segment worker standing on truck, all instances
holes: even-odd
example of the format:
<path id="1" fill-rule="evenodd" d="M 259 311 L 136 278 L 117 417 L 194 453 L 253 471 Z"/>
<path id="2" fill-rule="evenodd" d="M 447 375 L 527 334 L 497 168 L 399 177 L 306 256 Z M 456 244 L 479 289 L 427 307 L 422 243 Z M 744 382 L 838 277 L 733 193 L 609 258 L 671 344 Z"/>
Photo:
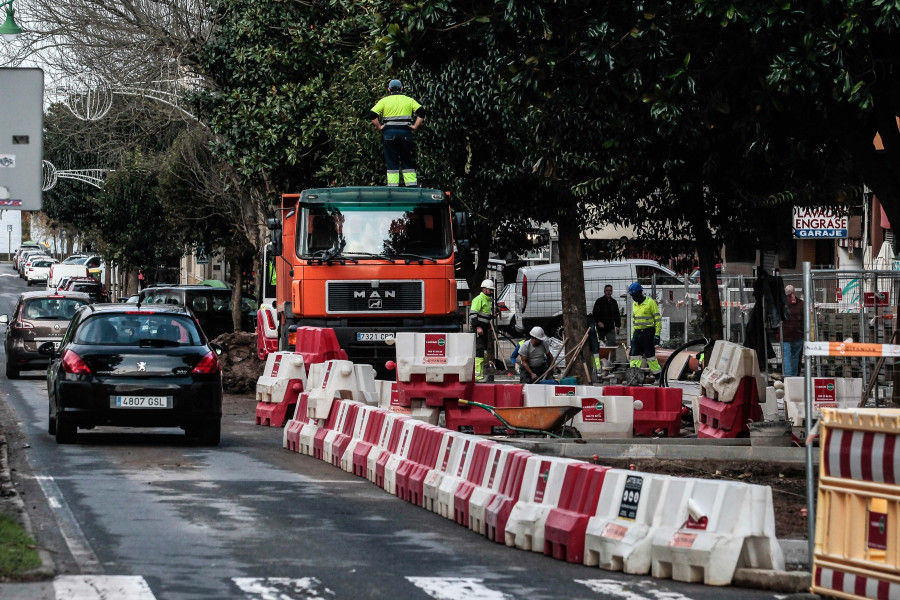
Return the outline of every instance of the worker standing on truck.
<path id="1" fill-rule="evenodd" d="M 492 319 L 497 315 L 494 307 L 492 298 L 495 286 L 493 280 L 485 279 L 481 284 L 481 292 L 472 302 L 470 308 L 470 325 L 476 334 L 475 379 L 478 382 L 484 381 L 484 356 L 489 344 Z"/>
<path id="2" fill-rule="evenodd" d="M 633 384 L 641 382 L 640 373 L 643 358 L 647 359 L 648 365 L 654 378 L 659 374 L 661 368 L 655 354 L 655 346 L 660 342 L 661 324 L 661 316 L 657 303 L 652 299 L 645 296 L 641 285 L 636 282 L 629 285 L 628 292 L 633 301 L 632 310 L 632 334 L 629 367 L 630 371 L 628 381 Z"/>
<path id="3" fill-rule="evenodd" d="M 379 100 L 369 113 L 369 117 L 377 129 L 382 132 L 384 153 L 387 172 L 387 185 L 391 187 L 399 186 L 401 170 L 405 187 L 418 187 L 414 153 L 413 132 L 419 129 L 424 119 L 424 108 L 415 100 L 402 94 L 403 86 L 399 80 L 394 79 L 389 82 L 389 95 Z"/>

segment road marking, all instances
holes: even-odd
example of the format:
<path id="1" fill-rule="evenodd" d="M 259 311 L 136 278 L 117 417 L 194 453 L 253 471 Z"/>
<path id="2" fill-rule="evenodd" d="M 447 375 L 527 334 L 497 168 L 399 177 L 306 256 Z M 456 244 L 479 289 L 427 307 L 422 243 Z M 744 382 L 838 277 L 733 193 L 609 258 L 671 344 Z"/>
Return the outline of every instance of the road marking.
<path id="1" fill-rule="evenodd" d="M 127 598 L 129 600 L 155 600 L 155 597 L 143 577 L 137 576 L 76 575 L 69 576 L 59 576 L 53 582 L 56 598 L 60 600 L 118 600 Z"/>
<path id="2" fill-rule="evenodd" d="M 79 566 L 81 571 L 89 573 L 99 571 L 99 562 L 77 521 L 67 504 L 52 476 L 35 476 L 52 510 L 63 537 L 75 561 Z"/>
<path id="3" fill-rule="evenodd" d="M 651 581 L 639 581 L 604 579 L 595 579 L 583 580 L 575 579 L 576 582 L 586 586 L 594 592 L 623 600 L 691 600 L 690 598 L 679 593 L 659 589 L 655 589 L 655 583 Z"/>
<path id="4" fill-rule="evenodd" d="M 480 600 L 511 600 L 510 596 L 482 585 L 484 579 L 465 578 L 405 577 L 406 579 L 436 600 L 457 600 L 461 598 L 472 598 Z"/>
<path id="5" fill-rule="evenodd" d="M 270 578 L 233 578 L 232 580 L 241 591 L 245 593 L 247 598 L 258 598 L 262 600 L 296 600 L 312 598 L 336 598 L 335 592 L 322 585 L 321 581 L 314 577 L 299 578 L 295 579 L 278 577 Z"/>

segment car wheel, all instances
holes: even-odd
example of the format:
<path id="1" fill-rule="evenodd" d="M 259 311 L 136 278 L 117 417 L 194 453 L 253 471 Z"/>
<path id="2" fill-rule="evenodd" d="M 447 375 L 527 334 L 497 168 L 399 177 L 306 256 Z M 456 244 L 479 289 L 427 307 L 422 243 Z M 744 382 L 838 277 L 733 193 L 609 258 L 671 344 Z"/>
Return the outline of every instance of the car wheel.
<path id="1" fill-rule="evenodd" d="M 7 378 L 11 380 L 19 378 L 20 374 L 19 369 L 15 366 L 11 364 L 9 357 L 7 357 L 6 368 L 6 374 Z"/>
<path id="2" fill-rule="evenodd" d="M 33 281 L 29 280 L 27 282 L 27 286 L 30 287 L 33 285 Z"/>
<path id="3" fill-rule="evenodd" d="M 56 418 L 53 417 L 50 410 L 48 405 L 48 434 L 55 435 L 57 430 L 57 425 Z"/>
<path id="4" fill-rule="evenodd" d="M 221 428 L 221 422 L 217 420 L 203 425 L 197 429 L 197 439 L 199 444 L 205 446 L 218 446 L 220 442 Z"/>
<path id="5" fill-rule="evenodd" d="M 565 333 L 563 320 L 562 319 L 553 322 L 550 327 L 550 331 L 544 333 L 561 340 L 563 339 Z"/>
<path id="6" fill-rule="evenodd" d="M 58 444 L 72 444 L 76 442 L 77 436 L 77 426 L 74 424 L 61 419 L 57 419 L 56 426 L 55 439 Z"/>

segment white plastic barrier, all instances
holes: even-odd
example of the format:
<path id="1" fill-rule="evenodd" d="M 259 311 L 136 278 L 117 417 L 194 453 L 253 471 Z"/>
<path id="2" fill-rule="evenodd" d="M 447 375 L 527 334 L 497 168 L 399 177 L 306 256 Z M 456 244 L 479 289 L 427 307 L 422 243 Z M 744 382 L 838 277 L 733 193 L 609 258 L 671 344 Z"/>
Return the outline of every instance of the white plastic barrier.
<path id="1" fill-rule="evenodd" d="M 506 545 L 542 553 L 544 549 L 544 527 L 550 511 L 557 506 L 568 464 L 582 462 L 572 459 L 543 456 L 533 456 L 528 458 L 519 497 L 511 511 L 506 525 L 505 538 Z"/>
<path id="2" fill-rule="evenodd" d="M 390 455 L 385 464 L 384 474 L 383 489 L 390 494 L 396 495 L 396 472 L 404 460 L 408 457 L 412 439 L 416 428 L 424 425 L 424 423 L 412 419 L 404 421 L 403 425 L 395 452 Z"/>
<path id="3" fill-rule="evenodd" d="M 736 567 L 784 570 L 784 560 L 775 533 L 773 501 L 771 487 L 734 482 L 682 478 L 670 480 L 659 514 L 659 524 L 652 536 L 652 576 L 687 582 L 702 582 L 707 585 L 730 585 Z"/>
<path id="4" fill-rule="evenodd" d="M 482 535 L 486 535 L 485 514 L 485 509 L 495 494 L 499 493 L 504 473 L 507 467 L 507 460 L 515 451 L 524 452 L 524 450 L 509 446 L 499 444 L 491 447 L 484 475 L 480 484 L 474 490 L 469 500 L 469 519 L 468 528 Z"/>
<path id="5" fill-rule="evenodd" d="M 476 440 L 475 436 L 454 432 L 450 432 L 442 439 L 438 454 L 438 458 L 434 469 L 429 470 L 423 482 L 423 506 L 433 512 L 439 513 L 439 493 L 441 484 L 446 473 L 453 472 L 459 468 L 460 459 L 463 454 L 463 449 L 473 447 Z"/>
<path id="6" fill-rule="evenodd" d="M 413 375 L 424 375 L 426 383 L 444 383 L 446 375 L 457 375 L 460 382 L 468 382 L 473 380 L 475 351 L 475 333 L 411 333 L 403 332 L 397 334 L 395 338 L 397 373 L 397 381 L 410 382 Z"/>
<path id="7" fill-rule="evenodd" d="M 307 417 L 315 419 L 326 419 L 330 413 L 333 401 L 339 399 L 364 401 L 357 378 L 353 362 L 341 360 L 332 360 L 325 362 L 319 385 L 313 389 L 311 385 L 307 406 Z"/>
<path id="8" fill-rule="evenodd" d="M 301 429 L 299 435 L 299 453 L 313 457 L 314 443 L 315 436 L 320 427 L 318 422 L 314 419 L 310 419 L 308 423 L 304 424 Z"/>
<path id="9" fill-rule="evenodd" d="M 256 402 L 279 403 L 283 401 L 287 392 L 290 382 L 298 380 L 303 383 L 303 389 L 307 390 L 307 374 L 302 355 L 290 352 L 277 352 L 268 355 L 263 373 L 258 379 L 256 385 Z"/>
<path id="10" fill-rule="evenodd" d="M 722 402 L 729 403 L 734 401 L 734 396 L 737 391 L 743 377 L 753 377 L 757 387 L 757 396 L 760 402 L 765 402 L 765 377 L 760 371 L 755 350 L 730 342 L 719 340 L 715 342 L 711 357 L 701 376 L 700 386 L 702 395 L 708 398 Z"/>
<path id="11" fill-rule="evenodd" d="M 598 566 L 604 570 L 621 571 L 632 574 L 647 574 L 651 567 L 651 543 L 654 530 L 658 523 L 662 501 L 672 477 L 618 469 L 609 469 L 605 475 L 596 513 L 589 521 L 586 529 L 584 563 L 588 566 Z"/>
<path id="12" fill-rule="evenodd" d="M 397 394 L 396 389 L 396 381 L 391 381 L 377 380 L 374 382 L 378 395 L 378 407 L 388 411 L 392 410 L 392 398 L 395 398 Z"/>
<path id="13" fill-rule="evenodd" d="M 355 373 L 360 394 L 360 396 L 353 399 L 371 406 L 378 406 L 379 400 L 380 389 L 376 384 L 374 366 L 367 364 L 354 364 Z"/>
<path id="14" fill-rule="evenodd" d="M 376 445 L 372 448 L 367 456 L 367 479 L 373 483 L 376 483 L 376 469 L 377 463 L 382 454 L 388 452 L 387 450 L 391 435 L 395 426 L 402 426 L 402 423 L 408 418 L 403 415 L 389 413 L 385 418 Z"/>
<path id="15" fill-rule="evenodd" d="M 813 416 L 815 420 L 822 417 L 821 408 L 854 408 L 858 406 L 863 390 L 863 380 L 859 378 L 843 378 L 835 377 L 825 378 L 813 377 Z M 795 427 L 802 427 L 805 419 L 805 377 L 787 377 L 784 382 L 784 402 L 786 418 L 792 421 Z"/>
<path id="16" fill-rule="evenodd" d="M 472 443 L 464 445 L 463 449 L 455 468 L 449 467 L 444 473 L 438 491 L 438 514 L 448 519 L 454 519 L 454 505 L 456 492 L 461 484 L 466 481 L 476 453 L 476 448 L 480 445 L 495 445 L 495 442 L 482 439 L 475 437 Z"/>
<path id="17" fill-rule="evenodd" d="M 600 386 L 551 385 L 540 384 L 523 385 L 524 407 L 547 406 L 573 406 L 583 408 L 573 419 L 572 424 L 584 438 L 633 438 L 634 416 L 634 399 L 628 396 L 604 396 Z"/>
<path id="18" fill-rule="evenodd" d="M 352 415 L 355 419 L 356 412 L 350 409 L 356 403 L 348 402 L 342 402 L 339 407 L 337 416 L 334 422 L 333 428 L 326 433 L 323 442 L 323 455 L 322 460 L 333 465 L 333 451 L 335 440 L 342 434 L 347 421 Z"/>
<path id="19" fill-rule="evenodd" d="M 341 458 L 341 469 L 348 472 L 353 472 L 353 453 L 357 446 L 364 438 L 366 429 L 370 418 L 374 412 L 380 410 L 376 407 L 372 406 L 361 406 L 359 410 L 352 434 L 352 438 L 344 452 Z"/>

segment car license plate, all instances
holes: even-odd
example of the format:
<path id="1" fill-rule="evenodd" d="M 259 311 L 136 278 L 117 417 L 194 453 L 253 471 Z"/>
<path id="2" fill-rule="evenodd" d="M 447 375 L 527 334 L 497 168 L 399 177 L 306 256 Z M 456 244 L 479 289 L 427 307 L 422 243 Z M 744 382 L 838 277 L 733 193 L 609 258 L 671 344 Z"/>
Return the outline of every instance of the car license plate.
<path id="1" fill-rule="evenodd" d="M 395 333 L 391 332 L 357 332 L 357 341 L 384 341 L 395 337 Z"/>
<path id="2" fill-rule="evenodd" d="M 138 408 L 163 409 L 172 407 L 172 396 L 136 396 L 121 395 L 119 396 L 110 396 L 110 408 Z"/>

